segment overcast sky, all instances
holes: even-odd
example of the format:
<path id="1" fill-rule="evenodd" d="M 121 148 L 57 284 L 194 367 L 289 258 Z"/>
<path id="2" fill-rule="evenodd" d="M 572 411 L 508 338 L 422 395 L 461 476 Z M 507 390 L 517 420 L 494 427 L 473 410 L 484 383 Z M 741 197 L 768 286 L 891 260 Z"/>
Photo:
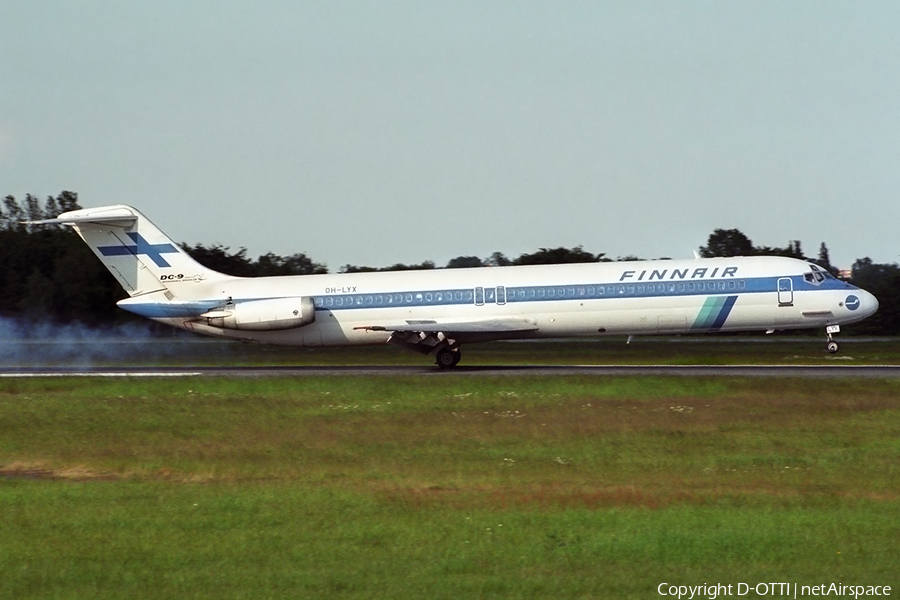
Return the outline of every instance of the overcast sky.
<path id="1" fill-rule="evenodd" d="M 177 241 L 247 247 L 250 255 L 306 253 L 336 272 L 344 263 L 373 266 L 503 252 L 511 257 L 543 247 L 576 246 L 611 256 L 689 257 L 715 228 L 739 228 L 758 245 L 783 246 L 797 238 L 811 257 L 825 240 L 834 264 L 848 268 L 861 255 L 882 263 L 900 261 L 900 2 L 423 2 L 167 2 L 5 1 L 0 4 L 0 194 L 48 196 L 73 189 L 85 207 L 122 203 L 136 206 Z"/>

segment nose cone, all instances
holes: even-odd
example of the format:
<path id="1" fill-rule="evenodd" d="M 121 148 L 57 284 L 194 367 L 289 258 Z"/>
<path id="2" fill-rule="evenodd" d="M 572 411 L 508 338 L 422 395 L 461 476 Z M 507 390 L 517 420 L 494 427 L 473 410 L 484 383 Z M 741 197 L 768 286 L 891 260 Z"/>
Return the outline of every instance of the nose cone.
<path id="1" fill-rule="evenodd" d="M 874 295 L 862 289 L 856 288 L 844 299 L 844 307 L 848 311 L 846 323 L 850 323 L 860 321 L 874 314 L 879 309 L 879 303 Z"/>
<path id="2" fill-rule="evenodd" d="M 860 289 L 857 294 L 860 301 L 858 312 L 861 313 L 861 318 L 869 317 L 877 311 L 879 307 L 879 303 L 876 297 L 872 294 L 864 290 Z"/>

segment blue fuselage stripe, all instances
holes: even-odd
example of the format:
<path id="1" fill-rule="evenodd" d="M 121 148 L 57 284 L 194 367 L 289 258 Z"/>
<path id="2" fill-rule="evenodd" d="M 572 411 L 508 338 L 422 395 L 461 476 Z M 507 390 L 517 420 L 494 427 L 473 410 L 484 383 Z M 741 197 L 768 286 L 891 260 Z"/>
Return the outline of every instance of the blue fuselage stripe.
<path id="1" fill-rule="evenodd" d="M 728 296 L 724 301 L 723 305 L 711 327 L 714 331 L 719 329 L 723 326 L 737 299 L 737 296 Z"/>

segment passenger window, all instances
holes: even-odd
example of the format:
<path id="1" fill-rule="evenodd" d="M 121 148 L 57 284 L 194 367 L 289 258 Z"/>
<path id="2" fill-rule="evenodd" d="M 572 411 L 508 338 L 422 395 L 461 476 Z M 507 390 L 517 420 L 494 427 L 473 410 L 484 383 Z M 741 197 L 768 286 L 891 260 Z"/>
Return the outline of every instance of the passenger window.
<path id="1" fill-rule="evenodd" d="M 743 280 L 739 280 L 738 285 L 740 290 L 741 289 L 745 289 L 745 281 Z"/>
<path id="2" fill-rule="evenodd" d="M 316 307 L 323 307 L 323 299 L 319 297 L 317 297 L 314 299 L 314 303 Z"/>
<path id="3" fill-rule="evenodd" d="M 678 286 L 678 291 L 680 292 L 684 292 L 686 288 L 686 287 L 684 283 L 679 283 Z"/>

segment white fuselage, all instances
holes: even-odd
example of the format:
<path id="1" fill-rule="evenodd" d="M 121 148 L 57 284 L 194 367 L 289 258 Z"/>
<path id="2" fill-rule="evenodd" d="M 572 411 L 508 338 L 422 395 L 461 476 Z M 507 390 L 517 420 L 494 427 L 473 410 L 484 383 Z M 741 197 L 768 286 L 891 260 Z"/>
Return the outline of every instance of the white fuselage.
<path id="1" fill-rule="evenodd" d="M 513 319 L 534 324 L 532 330 L 507 332 L 487 327 L 484 333 L 459 334 L 463 341 L 515 338 L 664 334 L 697 332 L 799 329 L 840 325 L 862 320 L 876 311 L 879 303 L 872 295 L 805 262 L 783 257 L 739 257 L 729 258 L 433 270 L 206 280 L 196 276 L 167 284 L 175 299 L 156 292 L 120 301 L 123 308 L 149 318 L 206 335 L 275 344 L 302 346 L 384 344 L 398 324 L 447 323 L 449 331 L 458 323 L 494 322 Z M 266 331 L 249 331 L 211 326 L 202 316 L 231 303 L 267 300 L 293 297 L 311 297 L 316 308 L 313 322 L 295 328 Z"/>

